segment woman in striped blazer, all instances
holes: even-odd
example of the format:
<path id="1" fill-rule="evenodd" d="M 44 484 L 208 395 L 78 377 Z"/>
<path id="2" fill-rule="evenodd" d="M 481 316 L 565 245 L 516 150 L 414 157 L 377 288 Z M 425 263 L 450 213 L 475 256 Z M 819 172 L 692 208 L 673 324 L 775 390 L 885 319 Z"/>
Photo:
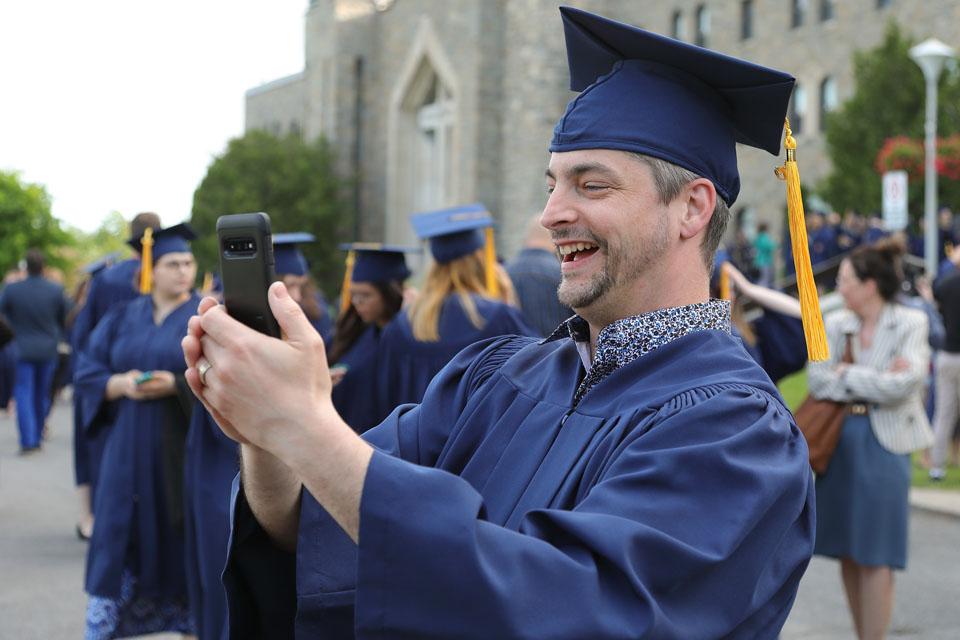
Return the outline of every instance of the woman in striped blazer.
<path id="1" fill-rule="evenodd" d="M 931 445 L 932 435 L 920 394 L 928 372 L 930 355 L 927 339 L 927 318 L 923 312 L 896 303 L 901 290 L 900 245 L 886 242 L 859 248 L 841 263 L 837 283 L 846 308 L 830 314 L 825 321 L 831 356 L 830 361 L 809 364 L 809 389 L 814 397 L 852 403 L 839 444 L 826 473 L 816 479 L 817 513 L 816 554 L 840 559 L 843 583 L 859 639 L 883 637 L 889 623 L 893 598 L 893 570 L 906 568 L 910 453 Z M 851 339 L 853 364 L 841 363 L 848 335 Z"/>

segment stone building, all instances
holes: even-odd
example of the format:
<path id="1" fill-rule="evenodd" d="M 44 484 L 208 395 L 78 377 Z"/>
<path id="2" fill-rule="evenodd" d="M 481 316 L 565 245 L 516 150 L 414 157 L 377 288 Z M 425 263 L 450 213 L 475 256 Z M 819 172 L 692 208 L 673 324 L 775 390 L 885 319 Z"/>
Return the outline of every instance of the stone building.
<path id="1" fill-rule="evenodd" d="M 545 199 L 543 174 L 553 126 L 574 94 L 569 91 L 561 24 L 556 0 L 311 0 L 305 16 L 305 66 L 302 71 L 246 92 L 246 129 L 262 128 L 279 133 L 295 130 L 309 139 L 322 135 L 334 143 L 342 175 L 356 178 L 354 200 L 360 214 L 356 234 L 364 240 L 414 241 L 407 217 L 409 213 L 481 200 L 497 218 L 501 254 L 511 255 L 521 244 L 526 218 L 541 209 Z M 793 73 L 799 81 L 791 107 L 803 180 L 812 184 L 829 171 L 821 129 L 824 115 L 850 95 L 853 87 L 852 52 L 878 45 L 888 21 L 895 20 L 918 40 L 933 36 L 955 46 L 960 44 L 960 0 L 569 0 L 568 4 Z M 769 220 L 777 230 L 783 218 L 784 185 L 772 176 L 779 159 L 752 148 L 739 149 L 742 190 L 733 210 L 748 231 L 757 220 Z"/>

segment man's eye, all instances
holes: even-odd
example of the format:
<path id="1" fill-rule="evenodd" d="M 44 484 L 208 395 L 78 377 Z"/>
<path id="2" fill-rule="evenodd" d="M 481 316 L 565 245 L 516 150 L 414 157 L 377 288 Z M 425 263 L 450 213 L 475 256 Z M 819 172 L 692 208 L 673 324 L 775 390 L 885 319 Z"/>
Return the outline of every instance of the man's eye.
<path id="1" fill-rule="evenodd" d="M 545 189 L 547 194 L 552 194 L 555 189 L 555 185 L 546 185 Z"/>
<path id="2" fill-rule="evenodd" d="M 608 188 L 608 186 L 603 184 L 586 183 L 583 188 L 588 191 L 599 191 L 604 190 Z"/>

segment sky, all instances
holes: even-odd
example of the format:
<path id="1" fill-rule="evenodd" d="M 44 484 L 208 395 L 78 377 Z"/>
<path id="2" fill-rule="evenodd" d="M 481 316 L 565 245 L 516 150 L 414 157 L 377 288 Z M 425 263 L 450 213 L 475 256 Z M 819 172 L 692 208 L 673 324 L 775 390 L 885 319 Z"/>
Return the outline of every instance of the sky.
<path id="1" fill-rule="evenodd" d="M 20 172 L 23 181 L 44 184 L 51 196 L 53 214 L 68 225 L 92 232 L 110 211 L 119 211 L 128 219 L 141 210 L 159 212 L 165 226 L 189 218 L 193 195 L 213 157 L 223 152 L 229 139 L 243 134 L 244 94 L 249 88 L 303 70 L 303 31 L 307 0 L 0 0 L 0 170 Z"/>

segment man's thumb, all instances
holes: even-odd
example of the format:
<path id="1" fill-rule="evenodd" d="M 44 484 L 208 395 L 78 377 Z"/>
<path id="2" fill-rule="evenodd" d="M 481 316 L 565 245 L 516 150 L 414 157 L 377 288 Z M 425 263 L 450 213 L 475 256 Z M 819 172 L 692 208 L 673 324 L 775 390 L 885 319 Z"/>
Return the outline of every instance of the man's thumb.
<path id="1" fill-rule="evenodd" d="M 268 292 L 268 299 L 271 310 L 286 338 L 295 341 L 308 337 L 314 330 L 298 303 L 291 298 L 283 282 L 274 282 Z"/>

